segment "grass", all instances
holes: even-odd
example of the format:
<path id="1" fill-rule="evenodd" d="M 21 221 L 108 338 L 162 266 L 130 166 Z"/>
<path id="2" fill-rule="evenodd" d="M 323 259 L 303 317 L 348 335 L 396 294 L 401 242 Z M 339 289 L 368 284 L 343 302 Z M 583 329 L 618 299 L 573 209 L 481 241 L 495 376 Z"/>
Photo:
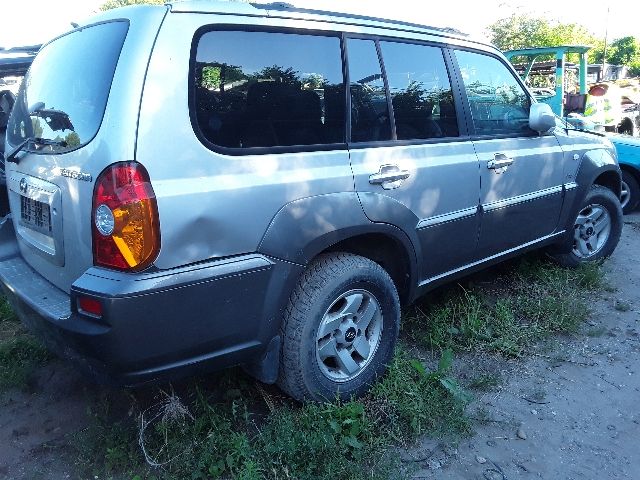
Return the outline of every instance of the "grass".
<path id="1" fill-rule="evenodd" d="M 9 305 L 4 298 L 0 297 L 0 391 L 6 390 L 10 388 L 18 388 L 26 386 L 31 375 L 37 368 L 43 365 L 50 359 L 50 355 L 44 347 L 32 336 L 25 331 Z"/>
<path id="2" fill-rule="evenodd" d="M 597 264 L 587 264 L 573 270 L 561 268 L 539 257 L 528 257 L 521 260 L 488 284 L 452 287 L 432 295 L 408 311 L 404 321 L 404 330 L 411 339 L 421 346 L 431 349 L 483 350 L 497 352 L 507 356 L 520 356 L 542 339 L 555 332 L 575 332 L 580 324 L 585 320 L 589 312 L 586 294 L 603 287 L 602 272 Z"/>
<path id="3" fill-rule="evenodd" d="M 631 305 L 627 302 L 619 300 L 614 301 L 614 307 L 616 311 L 625 312 L 630 311 L 631 307 Z"/>
<path id="4" fill-rule="evenodd" d="M 471 380 L 468 387 L 473 390 L 486 391 L 491 390 L 500 385 L 501 379 L 499 375 L 495 374 L 481 374 Z"/>
<path id="5" fill-rule="evenodd" d="M 471 395 L 458 384 L 451 371 L 455 351 L 492 351 L 509 357 L 525 355 L 538 341 L 555 332 L 575 332 L 588 313 L 586 294 L 605 287 L 598 265 L 587 265 L 575 270 L 564 270 L 538 257 L 529 257 L 495 271 L 490 280 L 445 288 L 434 293 L 404 314 L 402 343 L 386 375 L 362 398 L 344 402 L 297 405 L 273 387 L 262 386 L 235 369 L 216 377 L 194 379 L 166 390 L 152 389 L 103 394 L 91 402 L 89 427 L 77 435 L 73 444 L 79 477 L 149 479 L 228 479 L 319 480 L 340 478 L 350 480 L 398 478 L 401 471 L 393 446 L 407 446 L 422 435 L 455 438 L 470 434 L 473 422 L 492 421 L 488 412 L 468 413 Z M 25 365 L 25 376 L 37 364 L 40 351 L 22 331 L 4 304 L 0 304 L 1 326 L 8 334 L 0 337 L 12 372 L 19 372 L 20 361 L 37 362 Z M 484 391 L 497 387 L 501 380 L 498 375 L 485 373 L 470 380 L 469 390 Z M 422 361 L 426 348 L 441 357 L 436 366 Z M 532 396 L 544 398 L 544 392 L 529 392 Z"/>
<path id="6" fill-rule="evenodd" d="M 80 468 L 84 476 L 108 476 L 122 471 L 132 478 L 180 478 L 203 479 L 215 478 L 254 479 L 327 479 L 342 478 L 353 480 L 387 478 L 394 461 L 388 454 L 390 446 L 411 441 L 421 435 L 464 435 L 470 431 L 470 423 L 464 412 L 470 398 L 449 375 L 453 354 L 445 352 L 437 369 L 430 371 L 401 348 L 387 374 L 364 398 L 347 402 L 296 404 L 278 393 L 270 393 L 238 372 L 227 372 L 214 384 L 199 381 L 189 388 L 192 398 L 187 394 L 181 398 L 175 393 L 160 393 L 160 399 L 141 413 L 138 424 L 114 420 L 109 404 L 102 403 L 93 413 L 92 426 L 80 435 L 76 442 Z M 157 467 L 149 469 L 138 445 L 139 441 L 147 461 Z"/>

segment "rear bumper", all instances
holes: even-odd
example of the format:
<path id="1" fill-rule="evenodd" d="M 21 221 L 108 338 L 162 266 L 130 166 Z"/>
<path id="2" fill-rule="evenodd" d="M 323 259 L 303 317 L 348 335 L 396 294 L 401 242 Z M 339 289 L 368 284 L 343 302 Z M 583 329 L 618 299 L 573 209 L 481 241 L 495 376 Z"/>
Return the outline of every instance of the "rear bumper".
<path id="1" fill-rule="evenodd" d="M 80 366 L 82 370 L 98 381 L 128 386 L 180 377 L 260 360 L 268 344 L 278 333 L 281 311 L 301 267 L 257 254 L 250 254 L 168 270 L 134 274 L 121 273 L 94 267 L 87 270 L 73 285 L 69 294 L 58 289 L 32 269 L 19 254 L 12 225 L 9 221 L 0 227 L 0 281 L 8 299 L 23 322 L 46 343 L 49 348 Z M 78 295 L 87 295 L 100 301 L 103 313 L 102 318 L 93 318 L 78 311 L 76 304 Z"/>

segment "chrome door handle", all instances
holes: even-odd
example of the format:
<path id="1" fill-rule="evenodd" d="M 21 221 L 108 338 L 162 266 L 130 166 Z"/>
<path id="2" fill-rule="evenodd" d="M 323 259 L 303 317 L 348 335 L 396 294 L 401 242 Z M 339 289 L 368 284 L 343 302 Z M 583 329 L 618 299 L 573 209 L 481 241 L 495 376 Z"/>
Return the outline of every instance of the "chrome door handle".
<path id="1" fill-rule="evenodd" d="M 402 170 L 396 165 L 382 165 L 378 173 L 369 176 L 369 184 L 380 184 L 385 189 L 391 189 L 398 188 L 402 182 L 410 177 L 410 172 L 406 170 Z"/>
<path id="2" fill-rule="evenodd" d="M 497 170 L 505 168 L 513 164 L 515 160 L 505 155 L 497 152 L 494 156 L 494 160 L 487 161 L 487 168 Z"/>

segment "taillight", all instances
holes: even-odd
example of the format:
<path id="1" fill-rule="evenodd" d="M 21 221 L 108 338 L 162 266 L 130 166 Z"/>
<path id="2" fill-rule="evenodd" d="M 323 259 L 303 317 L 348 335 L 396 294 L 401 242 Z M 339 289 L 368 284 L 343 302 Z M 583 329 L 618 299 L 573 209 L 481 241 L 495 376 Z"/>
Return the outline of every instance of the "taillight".
<path id="1" fill-rule="evenodd" d="M 95 265 L 122 270 L 141 270 L 151 264 L 158 254 L 160 246 L 160 238 L 157 205 L 155 195 L 146 169 L 138 162 L 122 162 L 110 166 L 103 171 L 97 179 L 94 192 L 92 215 L 93 248 Z"/>

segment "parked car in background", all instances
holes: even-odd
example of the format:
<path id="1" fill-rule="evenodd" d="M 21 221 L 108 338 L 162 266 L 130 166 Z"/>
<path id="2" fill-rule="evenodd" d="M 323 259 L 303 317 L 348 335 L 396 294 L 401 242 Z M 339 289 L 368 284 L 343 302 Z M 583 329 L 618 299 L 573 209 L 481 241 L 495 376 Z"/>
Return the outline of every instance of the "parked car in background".
<path id="1" fill-rule="evenodd" d="M 21 47 L 8 49 L 0 48 L 0 218 L 4 217 L 8 210 L 8 202 L 5 183 L 4 158 L 4 153 L 6 129 L 10 113 L 23 78 L 28 70 L 40 46 Z"/>
<path id="2" fill-rule="evenodd" d="M 73 360 L 94 378 L 131 386 L 241 364 L 260 381 L 275 383 L 298 400 L 346 398 L 364 393 L 391 362 L 400 324 L 400 307 L 440 284 L 534 248 L 547 248 L 562 265 L 573 266 L 610 256 L 618 242 L 622 227 L 620 171 L 611 142 L 600 134 L 564 129 L 547 105 L 537 103 L 500 51 L 454 31 L 383 19 L 294 8 L 282 3 L 265 5 L 236 2 L 189 1 L 157 6 L 136 6 L 108 11 L 41 47 L 17 99 L 8 124 L 5 154 L 11 216 L 0 229 L 0 282 L 19 317 L 61 355 Z"/>

